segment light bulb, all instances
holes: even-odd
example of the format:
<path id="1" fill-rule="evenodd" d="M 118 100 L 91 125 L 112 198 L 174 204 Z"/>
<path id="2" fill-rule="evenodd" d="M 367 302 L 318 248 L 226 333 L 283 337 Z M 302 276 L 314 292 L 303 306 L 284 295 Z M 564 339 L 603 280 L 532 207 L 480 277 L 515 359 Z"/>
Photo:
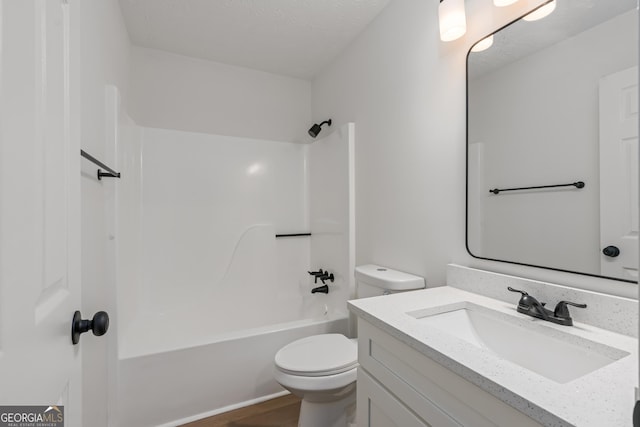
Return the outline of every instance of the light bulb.
<path id="1" fill-rule="evenodd" d="M 535 21 L 543 18 L 549 15 L 555 10 L 556 6 L 556 0 L 554 0 L 542 6 L 522 18 L 526 21 Z"/>
<path id="2" fill-rule="evenodd" d="M 450 41 L 458 39 L 466 33 L 466 21 L 464 5 L 464 0 L 442 0 L 439 6 L 439 14 L 440 36 L 442 41 Z"/>
<path id="3" fill-rule="evenodd" d="M 508 6 L 517 2 L 519 0 L 493 0 L 494 5 L 500 7 Z"/>
<path id="4" fill-rule="evenodd" d="M 471 49 L 472 52 L 480 52 L 485 50 L 492 46 L 493 42 L 493 35 L 491 35 L 476 43 Z"/>

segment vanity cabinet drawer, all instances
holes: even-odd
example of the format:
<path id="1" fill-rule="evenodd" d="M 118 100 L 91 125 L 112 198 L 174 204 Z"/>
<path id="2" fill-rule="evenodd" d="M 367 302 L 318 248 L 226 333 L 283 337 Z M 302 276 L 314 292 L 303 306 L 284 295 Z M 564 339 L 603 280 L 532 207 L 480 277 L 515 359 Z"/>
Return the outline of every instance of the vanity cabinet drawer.
<path id="1" fill-rule="evenodd" d="M 435 426 L 506 427 L 534 427 L 540 424 L 471 383 L 437 363 L 395 338 L 360 318 L 358 322 L 358 347 L 360 367 L 381 384 L 402 403 L 426 422 Z M 364 384 L 358 383 L 358 394 Z"/>
<path id="2" fill-rule="evenodd" d="M 449 424 L 428 424 L 414 415 L 414 413 L 399 401 L 385 388 L 362 369 L 359 369 L 357 380 L 358 385 L 357 418 L 359 427 L 429 427 L 433 426 L 452 427 L 459 427 L 459 425 L 451 420 Z"/>

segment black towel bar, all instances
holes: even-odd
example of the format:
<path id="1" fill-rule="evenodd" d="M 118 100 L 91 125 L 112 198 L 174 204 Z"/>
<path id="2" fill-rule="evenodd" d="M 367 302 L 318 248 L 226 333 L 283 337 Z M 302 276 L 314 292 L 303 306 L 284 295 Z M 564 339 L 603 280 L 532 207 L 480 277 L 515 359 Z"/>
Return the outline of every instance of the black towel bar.
<path id="1" fill-rule="evenodd" d="M 81 156 L 85 158 L 100 167 L 106 170 L 108 172 L 104 172 L 100 169 L 97 170 L 97 177 L 99 181 L 102 177 L 106 177 L 121 178 L 121 173 L 117 172 L 92 156 L 81 149 Z"/>
<path id="2" fill-rule="evenodd" d="M 311 236 L 311 233 L 293 233 L 289 234 L 276 234 L 275 236 L 276 238 L 289 237 L 296 237 Z"/>
<path id="3" fill-rule="evenodd" d="M 562 187 L 573 186 L 580 189 L 585 187 L 585 183 L 582 181 L 571 183 L 565 184 L 547 185 L 539 186 L 523 187 L 515 188 L 501 189 L 495 188 L 488 191 L 496 195 L 501 192 L 521 190 L 538 189 L 549 188 Z"/>

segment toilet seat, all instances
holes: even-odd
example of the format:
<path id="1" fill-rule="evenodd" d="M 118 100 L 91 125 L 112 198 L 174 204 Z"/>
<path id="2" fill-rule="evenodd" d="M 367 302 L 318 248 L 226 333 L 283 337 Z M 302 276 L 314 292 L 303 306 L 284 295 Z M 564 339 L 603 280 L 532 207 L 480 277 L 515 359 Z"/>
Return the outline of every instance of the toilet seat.
<path id="1" fill-rule="evenodd" d="M 349 370 L 338 374 L 323 376 L 316 376 L 314 377 L 288 374 L 276 367 L 273 373 L 276 380 L 279 384 L 291 391 L 297 390 L 300 391 L 300 396 L 304 395 L 307 399 L 311 398 L 309 393 L 317 393 L 315 392 L 325 393 L 329 391 L 343 389 L 347 392 L 349 387 L 355 387 L 357 376 L 357 366 Z"/>
<path id="2" fill-rule="evenodd" d="M 357 367 L 357 346 L 353 341 L 340 334 L 321 334 L 299 339 L 281 348 L 275 356 L 275 363 L 278 370 L 285 374 L 308 377 L 323 377 L 337 375 L 351 370 Z"/>

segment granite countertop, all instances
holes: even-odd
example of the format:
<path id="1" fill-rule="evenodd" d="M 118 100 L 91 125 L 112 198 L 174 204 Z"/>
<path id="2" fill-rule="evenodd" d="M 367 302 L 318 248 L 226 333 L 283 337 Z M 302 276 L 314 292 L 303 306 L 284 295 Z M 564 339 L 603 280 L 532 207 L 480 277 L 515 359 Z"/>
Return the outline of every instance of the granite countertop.
<path id="1" fill-rule="evenodd" d="M 634 401 L 634 389 L 637 385 L 638 373 L 638 339 L 602 329 L 583 323 L 576 323 L 571 327 L 558 325 L 518 313 L 515 303 L 508 303 L 451 287 L 446 286 L 423 290 L 349 301 L 349 309 L 355 314 L 398 339 L 545 426 L 576 426 L 580 427 L 631 426 Z M 515 322 L 532 322 L 535 329 L 554 335 L 570 334 L 569 341 L 593 342 L 596 347 L 612 347 L 628 354 L 600 369 L 563 384 L 558 383 L 504 359 L 487 349 L 483 349 L 421 322 L 415 312 L 437 312 L 440 306 L 472 304 L 490 309 L 509 319 L 516 318 Z"/>

